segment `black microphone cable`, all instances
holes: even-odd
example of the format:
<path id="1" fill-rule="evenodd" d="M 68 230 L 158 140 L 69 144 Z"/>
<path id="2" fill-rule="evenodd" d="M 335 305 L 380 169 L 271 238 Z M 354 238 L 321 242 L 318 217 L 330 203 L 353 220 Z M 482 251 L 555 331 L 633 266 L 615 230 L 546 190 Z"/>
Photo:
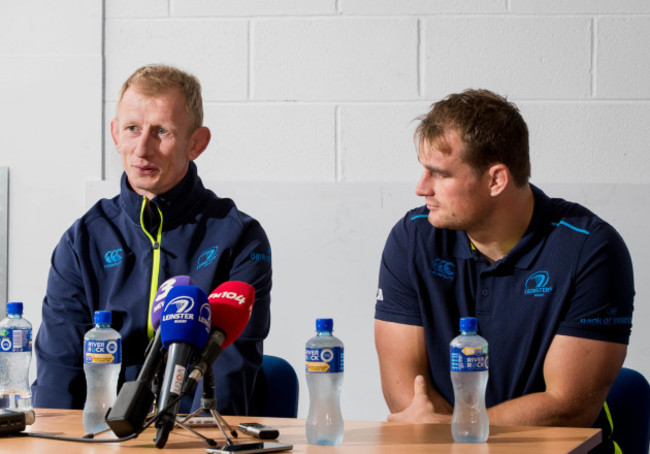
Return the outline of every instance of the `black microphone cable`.
<path id="1" fill-rule="evenodd" d="M 155 422 L 168 410 L 180 400 L 183 396 L 182 395 L 170 401 L 166 407 L 162 411 L 158 413 L 146 423 L 143 426 L 139 431 L 125 437 L 110 439 L 95 439 L 93 434 L 87 434 L 82 437 L 72 437 L 35 432 L 21 432 L 16 435 L 65 441 L 88 443 L 119 443 L 137 438 L 142 432 Z"/>

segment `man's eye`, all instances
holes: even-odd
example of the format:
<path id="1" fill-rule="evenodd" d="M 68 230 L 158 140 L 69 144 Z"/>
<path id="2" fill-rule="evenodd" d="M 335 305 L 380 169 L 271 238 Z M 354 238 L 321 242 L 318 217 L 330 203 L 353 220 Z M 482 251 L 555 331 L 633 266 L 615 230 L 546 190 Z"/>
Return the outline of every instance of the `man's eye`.
<path id="1" fill-rule="evenodd" d="M 167 132 L 168 131 L 164 128 L 159 128 L 158 130 L 158 134 L 166 134 Z"/>
<path id="2" fill-rule="evenodd" d="M 137 130 L 137 127 L 133 125 L 127 126 L 126 130 L 133 132 Z"/>

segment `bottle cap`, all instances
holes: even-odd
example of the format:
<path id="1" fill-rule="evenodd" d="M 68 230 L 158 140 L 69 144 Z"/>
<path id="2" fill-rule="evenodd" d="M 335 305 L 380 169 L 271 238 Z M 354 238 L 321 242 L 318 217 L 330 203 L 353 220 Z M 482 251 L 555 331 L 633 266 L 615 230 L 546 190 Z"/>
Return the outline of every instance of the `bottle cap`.
<path id="1" fill-rule="evenodd" d="M 111 322 L 111 311 L 95 311 L 94 316 L 94 323 L 97 324 L 110 324 Z"/>
<path id="2" fill-rule="evenodd" d="M 319 331 L 332 331 L 333 329 L 333 319 L 329 318 L 320 318 L 316 320 L 316 330 Z"/>
<path id="3" fill-rule="evenodd" d="M 7 308 L 7 314 L 18 315 L 22 315 L 23 311 L 23 303 L 21 302 L 8 302 L 7 305 L 6 310 Z"/>
<path id="4" fill-rule="evenodd" d="M 462 317 L 460 320 L 460 330 L 463 331 L 476 331 L 477 329 L 477 319 L 474 317 Z"/>

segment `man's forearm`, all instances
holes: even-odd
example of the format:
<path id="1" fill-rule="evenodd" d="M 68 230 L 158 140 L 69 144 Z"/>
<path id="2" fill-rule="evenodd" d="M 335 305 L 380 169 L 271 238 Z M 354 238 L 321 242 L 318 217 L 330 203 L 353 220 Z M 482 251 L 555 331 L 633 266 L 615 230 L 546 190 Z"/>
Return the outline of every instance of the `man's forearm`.
<path id="1" fill-rule="evenodd" d="M 491 424 L 498 425 L 558 426 L 585 427 L 590 427 L 596 419 L 603 404 L 592 403 L 584 406 L 577 397 L 572 401 L 562 400 L 548 392 L 540 392 L 526 395 L 499 404 L 488 409 L 488 416 Z"/>

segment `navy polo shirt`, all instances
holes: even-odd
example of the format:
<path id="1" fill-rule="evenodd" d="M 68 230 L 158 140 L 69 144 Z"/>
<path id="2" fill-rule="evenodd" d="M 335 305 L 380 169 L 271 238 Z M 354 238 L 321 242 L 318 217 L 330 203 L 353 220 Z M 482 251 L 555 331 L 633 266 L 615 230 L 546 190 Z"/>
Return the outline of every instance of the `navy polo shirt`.
<path id="1" fill-rule="evenodd" d="M 485 402 L 489 407 L 525 394 L 544 391 L 543 366 L 546 353 L 555 334 L 559 334 L 627 344 L 630 335 L 634 296 L 632 264 L 627 247 L 614 228 L 582 206 L 561 199 L 551 198 L 532 185 L 535 202 L 533 217 L 522 239 L 506 257 L 491 264 L 471 244 L 465 232 L 434 228 L 428 221 L 426 206 L 414 209 L 395 225 L 388 238 L 381 261 L 375 319 L 424 327 L 431 378 L 436 389 L 453 405 L 454 399 L 449 370 L 449 343 L 459 332 L 459 318 L 466 316 L 477 316 L 479 332 L 489 343 L 490 371 Z"/>

